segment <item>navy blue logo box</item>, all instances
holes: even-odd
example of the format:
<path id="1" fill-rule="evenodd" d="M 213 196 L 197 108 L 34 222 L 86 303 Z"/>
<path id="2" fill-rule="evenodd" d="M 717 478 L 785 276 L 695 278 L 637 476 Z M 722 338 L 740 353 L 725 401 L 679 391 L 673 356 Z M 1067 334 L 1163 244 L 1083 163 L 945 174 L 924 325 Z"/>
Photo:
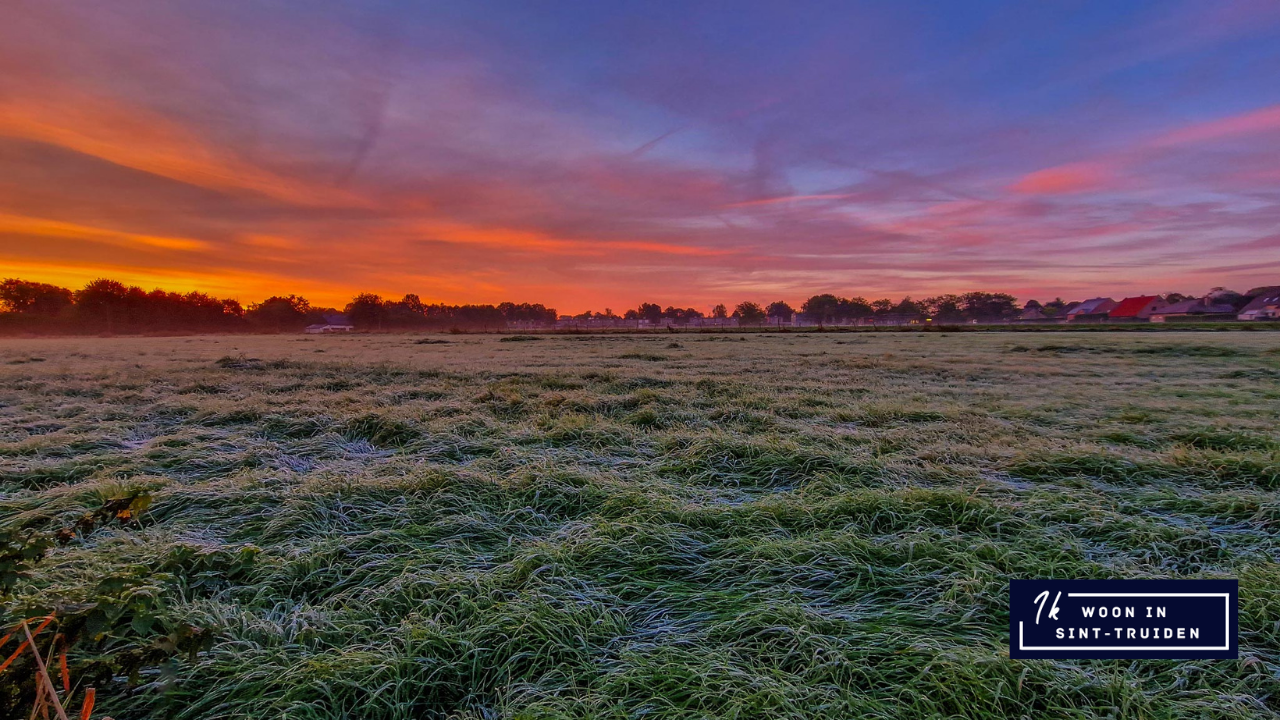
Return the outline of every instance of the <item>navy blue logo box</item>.
<path id="1" fill-rule="evenodd" d="M 1010 658 L 1097 659 L 1233 659 L 1238 657 L 1237 614 L 1238 580 L 1011 580 L 1009 596 Z"/>

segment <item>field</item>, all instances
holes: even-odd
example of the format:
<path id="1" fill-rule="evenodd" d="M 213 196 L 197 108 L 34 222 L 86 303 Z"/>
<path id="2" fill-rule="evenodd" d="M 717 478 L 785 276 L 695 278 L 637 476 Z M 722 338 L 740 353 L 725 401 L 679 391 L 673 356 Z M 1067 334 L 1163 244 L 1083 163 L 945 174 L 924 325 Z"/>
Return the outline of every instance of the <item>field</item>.
<path id="1" fill-rule="evenodd" d="M 1280 333 L 1092 333 L 1076 334 L 769 333 L 742 335 L 217 337 L 0 341 L 0 573 L 5 625 L 56 609 L 69 644 L 72 679 L 98 688 L 100 710 L 128 718 L 1259 718 L 1280 716 Z M 1007 581 L 1035 577 L 1239 577 L 1241 658 L 1236 661 L 1011 661 L 1007 656 Z M 0 675 L 0 717 L 29 713 L 34 685 L 25 659 Z"/>

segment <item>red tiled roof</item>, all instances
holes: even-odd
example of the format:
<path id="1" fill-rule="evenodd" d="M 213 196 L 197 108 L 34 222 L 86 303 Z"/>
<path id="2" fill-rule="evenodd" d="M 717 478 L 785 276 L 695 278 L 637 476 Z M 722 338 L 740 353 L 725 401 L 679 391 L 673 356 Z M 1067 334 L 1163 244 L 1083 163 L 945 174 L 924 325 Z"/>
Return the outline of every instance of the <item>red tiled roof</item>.
<path id="1" fill-rule="evenodd" d="M 1113 318 L 1124 317 L 1137 317 L 1139 314 L 1148 304 L 1157 299 L 1157 296 L 1137 296 L 1139 297 L 1126 298 L 1120 302 L 1117 306 L 1109 312 L 1109 317 Z"/>

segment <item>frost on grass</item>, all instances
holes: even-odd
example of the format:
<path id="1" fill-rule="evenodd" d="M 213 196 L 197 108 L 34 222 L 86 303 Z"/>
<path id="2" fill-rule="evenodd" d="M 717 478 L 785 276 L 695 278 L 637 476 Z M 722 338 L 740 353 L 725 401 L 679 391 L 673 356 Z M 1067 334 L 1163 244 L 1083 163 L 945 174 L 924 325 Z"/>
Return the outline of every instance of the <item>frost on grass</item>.
<path id="1" fill-rule="evenodd" d="M 12 341 L 0 371 L 0 590 L 5 622 L 58 611 L 74 677 L 98 687 L 99 707 L 116 718 L 423 718 L 1276 717 L 1280 651 L 1280 436 L 1280 355 L 1269 333 L 1139 335 L 1093 332 L 1019 344 L 1000 334 L 765 334 L 749 336 L 464 336 L 449 340 L 396 336 L 125 339 Z M 1005 593 L 1009 577 L 1240 577 L 1242 660 L 1204 663 L 1007 660 Z M 21 660 L 0 676 L 0 717 L 29 712 L 32 672 Z"/>

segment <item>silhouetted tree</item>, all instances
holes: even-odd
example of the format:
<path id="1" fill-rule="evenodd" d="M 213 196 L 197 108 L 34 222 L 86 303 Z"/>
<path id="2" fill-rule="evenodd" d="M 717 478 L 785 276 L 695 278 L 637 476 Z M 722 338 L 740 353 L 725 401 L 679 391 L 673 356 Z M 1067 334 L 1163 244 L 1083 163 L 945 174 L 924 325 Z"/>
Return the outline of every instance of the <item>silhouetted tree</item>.
<path id="1" fill-rule="evenodd" d="M 398 303 L 404 311 L 417 315 L 425 315 L 425 307 L 418 295 L 410 293 L 405 295 Z"/>
<path id="2" fill-rule="evenodd" d="M 251 304 L 245 314 L 246 320 L 261 328 L 278 332 L 286 330 L 298 330 L 306 325 L 311 307 L 310 303 L 304 297 L 293 295 L 273 296 L 259 303 Z"/>
<path id="3" fill-rule="evenodd" d="M 396 328 L 423 328 L 427 327 L 426 307 L 417 294 L 407 294 L 398 301 L 387 301 L 383 303 L 385 315 L 382 322 L 385 327 Z"/>
<path id="4" fill-rule="evenodd" d="M 358 295 L 345 307 L 344 311 L 351 323 L 357 328 L 372 329 L 382 329 L 387 318 L 388 310 L 383 300 L 379 295 L 370 293 L 363 293 Z"/>
<path id="5" fill-rule="evenodd" d="M 923 314 L 921 305 L 915 302 L 908 296 L 903 298 L 896 306 L 894 306 L 891 312 L 904 315 L 915 316 Z"/>
<path id="6" fill-rule="evenodd" d="M 983 322 L 993 322 L 1007 320 L 1017 316 L 1019 312 L 1014 296 L 1003 293 L 971 292 L 965 294 L 961 297 L 962 307 L 968 319 Z"/>
<path id="7" fill-rule="evenodd" d="M 661 306 L 655 303 L 642 303 L 637 309 L 637 317 L 653 324 L 659 323 L 663 316 L 663 311 Z"/>
<path id="8" fill-rule="evenodd" d="M 728 319 L 728 311 L 726 306 L 722 303 L 713 307 L 712 312 L 712 317 L 716 319 Z"/>
<path id="9" fill-rule="evenodd" d="M 74 294 L 71 290 L 50 284 L 26 281 L 14 278 L 9 278 L 0 283 L 0 302 L 6 312 L 51 316 L 58 315 L 72 306 Z"/>
<path id="10" fill-rule="evenodd" d="M 1214 287 L 1206 294 L 1205 298 L 1208 302 L 1216 304 L 1224 304 L 1232 306 L 1236 311 L 1240 310 L 1249 303 L 1254 295 L 1247 295 L 1221 287 Z"/>
<path id="11" fill-rule="evenodd" d="M 1045 303 L 1041 309 L 1044 314 L 1049 317 L 1056 317 L 1064 314 L 1067 304 L 1062 298 L 1058 297 L 1052 301 Z"/>
<path id="12" fill-rule="evenodd" d="M 790 322 L 795 315 L 795 311 L 789 304 L 784 301 L 775 301 L 767 306 L 766 313 L 768 317 L 780 326 L 783 322 Z"/>
<path id="13" fill-rule="evenodd" d="M 663 317 L 671 319 L 677 324 L 684 325 L 688 324 L 693 319 L 702 318 L 704 314 L 693 308 L 681 308 L 670 306 L 663 311 Z"/>
<path id="14" fill-rule="evenodd" d="M 453 311 L 453 316 L 455 324 L 462 327 L 478 327 L 484 329 L 500 328 L 505 326 L 505 318 L 500 310 L 492 305 L 465 305 L 456 307 Z"/>
<path id="15" fill-rule="evenodd" d="M 503 302 L 497 307 L 507 322 L 525 322 L 541 324 L 553 324 L 557 318 L 555 309 L 546 307 L 541 304 Z M 581 319 L 588 319 L 592 318 L 592 313 L 587 311 Z"/>
<path id="16" fill-rule="evenodd" d="M 921 303 L 926 314 L 932 318 L 934 322 L 943 324 L 952 323 L 958 323 L 964 321 L 964 312 L 961 306 L 961 297 L 954 294 L 947 294 L 926 299 Z"/>
<path id="17" fill-rule="evenodd" d="M 767 316 L 763 307 L 757 303 L 750 301 L 744 301 L 737 305 L 733 313 L 733 317 L 737 318 L 740 325 L 758 325 L 763 323 Z"/>
<path id="18" fill-rule="evenodd" d="M 843 298 L 830 294 L 823 294 L 810 297 L 801 307 L 801 313 L 807 320 L 821 324 L 836 322 L 846 322 L 871 315 L 873 311 L 871 304 L 861 297 L 849 298 Z"/>
<path id="19" fill-rule="evenodd" d="M 871 304 L 864 298 L 859 296 L 849 299 L 841 298 L 837 309 L 837 313 L 840 318 L 845 321 L 868 317 L 874 313 L 874 309 Z"/>
<path id="20" fill-rule="evenodd" d="M 836 321 L 839 310 L 841 299 L 832 294 L 822 294 L 811 297 L 802 304 L 801 311 L 804 316 L 811 321 L 823 324 Z"/>
<path id="21" fill-rule="evenodd" d="M 91 321 L 102 323 L 108 332 L 114 332 L 117 323 L 126 324 L 128 320 L 130 300 L 144 294 L 138 288 L 128 288 L 118 281 L 106 279 L 98 279 L 91 282 L 74 294 L 78 315 Z"/>

